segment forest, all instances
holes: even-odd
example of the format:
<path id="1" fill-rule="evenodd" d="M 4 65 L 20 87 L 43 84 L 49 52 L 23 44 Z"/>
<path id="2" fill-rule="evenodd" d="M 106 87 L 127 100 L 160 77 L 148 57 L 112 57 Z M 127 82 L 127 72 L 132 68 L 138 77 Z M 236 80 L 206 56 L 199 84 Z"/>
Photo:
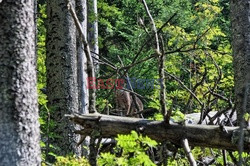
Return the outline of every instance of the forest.
<path id="1" fill-rule="evenodd" d="M 0 166 L 89 166 L 163 166 L 167 165 L 174 166 L 235 166 L 250 165 L 250 15 L 249 0 L 18 0 L 0 0 L 0 162 Z"/>

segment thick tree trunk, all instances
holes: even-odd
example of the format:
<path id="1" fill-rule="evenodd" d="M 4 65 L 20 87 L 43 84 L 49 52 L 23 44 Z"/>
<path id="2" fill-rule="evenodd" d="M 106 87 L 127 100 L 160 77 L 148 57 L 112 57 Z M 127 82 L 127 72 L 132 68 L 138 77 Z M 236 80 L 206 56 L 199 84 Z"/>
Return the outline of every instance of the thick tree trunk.
<path id="1" fill-rule="evenodd" d="M 0 117 L 0 166 L 11 166 L 40 165 L 41 160 L 40 157 L 40 148 L 39 144 L 40 138 L 38 116 L 37 91 L 36 86 L 35 39 L 34 0 L 29 0 L 9 1 L 5 0 L 0 3 L 0 34 L 1 38 L 0 43 Z"/>
<path id="2" fill-rule="evenodd" d="M 129 134 L 133 130 L 140 132 L 157 141 L 162 142 L 167 140 L 177 144 L 181 145 L 181 140 L 188 139 L 190 146 L 196 146 L 207 147 L 224 149 L 231 150 L 237 150 L 237 143 L 239 139 L 239 127 L 227 127 L 203 125 L 183 125 L 171 124 L 169 125 L 162 121 L 154 121 L 142 119 L 134 118 L 122 117 L 93 114 L 91 115 L 67 115 L 75 123 L 80 125 L 84 127 L 84 130 L 79 131 L 75 132 L 84 136 L 89 135 L 95 130 L 99 131 L 101 136 L 108 138 L 113 137 L 118 135 L 116 134 Z M 244 130 L 245 135 L 244 150 L 250 152 L 250 142 L 248 141 L 250 138 L 250 127 Z"/>
<path id="3" fill-rule="evenodd" d="M 47 41 L 46 45 L 47 53 L 46 65 L 47 69 L 47 91 L 48 99 L 51 112 L 51 119 L 55 121 L 56 126 L 54 127 L 53 132 L 59 136 L 53 138 L 52 143 L 57 148 L 56 154 L 65 155 L 73 152 L 75 154 L 80 157 L 81 153 L 81 147 L 76 147 L 76 143 L 81 139 L 72 132 L 78 127 L 68 120 L 62 116 L 66 113 L 73 113 L 79 111 L 78 106 L 78 95 L 77 72 L 77 62 L 76 39 L 76 31 L 75 24 L 71 15 L 69 12 L 65 1 L 49 0 L 47 3 L 47 15 L 48 19 L 47 36 Z"/>
<path id="4" fill-rule="evenodd" d="M 250 57 L 250 19 L 249 21 L 250 13 L 250 7 L 249 9 L 250 0 L 231 0 L 231 14 L 233 41 L 232 43 L 234 60 L 235 84 L 235 106 L 236 106 L 238 122 L 242 122 L 241 121 L 245 113 L 250 113 Z"/>

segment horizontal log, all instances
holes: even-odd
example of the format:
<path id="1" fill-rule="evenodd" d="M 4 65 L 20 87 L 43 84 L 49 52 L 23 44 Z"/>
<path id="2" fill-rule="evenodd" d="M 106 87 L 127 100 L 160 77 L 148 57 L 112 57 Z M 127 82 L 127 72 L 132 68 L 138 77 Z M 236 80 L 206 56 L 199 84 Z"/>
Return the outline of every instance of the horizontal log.
<path id="1" fill-rule="evenodd" d="M 116 116 L 112 116 L 99 114 L 95 114 L 81 115 L 76 114 L 72 115 L 65 115 L 68 117 L 75 123 L 80 125 L 85 129 L 75 132 L 85 136 L 91 134 L 93 130 L 99 130 L 102 137 L 114 137 L 118 134 L 129 134 L 133 130 L 141 133 L 159 142 L 162 142 L 167 140 L 173 143 L 181 145 L 181 141 L 183 138 L 187 138 L 191 146 L 195 146 L 215 148 L 230 150 L 237 150 L 237 144 L 239 139 L 240 131 L 240 127 L 231 127 L 211 125 L 193 125 L 187 124 L 183 125 L 177 124 L 169 124 L 169 125 L 162 121 L 155 121 L 137 118 L 122 117 Z M 244 151 L 250 152 L 250 128 L 243 128 L 244 136 Z"/>

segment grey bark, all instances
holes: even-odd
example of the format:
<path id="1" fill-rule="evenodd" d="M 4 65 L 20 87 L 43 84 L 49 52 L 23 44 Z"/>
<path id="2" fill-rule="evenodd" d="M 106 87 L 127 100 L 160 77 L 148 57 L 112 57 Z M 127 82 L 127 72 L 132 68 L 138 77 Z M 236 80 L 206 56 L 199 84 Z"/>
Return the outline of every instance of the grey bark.
<path id="1" fill-rule="evenodd" d="M 235 106 L 237 113 L 237 118 L 238 124 L 242 130 L 239 134 L 240 138 L 238 142 L 239 157 L 239 161 L 238 166 L 243 164 L 242 156 L 242 152 L 244 148 L 244 134 L 243 129 L 247 124 L 243 116 L 247 113 L 250 114 L 250 56 L 250 7 L 249 9 L 250 4 L 250 0 L 231 0 L 231 11 L 232 33 L 232 43 L 234 62 L 234 66 L 235 78 L 234 76 L 235 84 Z M 250 120 L 248 117 L 248 126 L 250 122 Z"/>
<path id="2" fill-rule="evenodd" d="M 81 25 L 78 19 L 75 11 L 70 1 L 71 0 L 67 0 L 68 4 L 68 7 L 71 14 L 75 22 L 77 28 L 81 36 L 81 40 L 82 40 L 84 46 L 84 50 L 87 60 L 87 73 L 89 78 L 95 78 L 95 73 L 93 65 L 93 61 L 91 55 L 89 45 L 87 41 L 87 37 L 85 36 Z M 96 89 L 90 87 L 89 90 L 89 113 L 96 113 L 96 98 L 95 93 L 96 95 Z M 91 84 L 90 86 L 92 86 Z"/>
<path id="3" fill-rule="evenodd" d="M 34 0 L 27 0 L 11 1 L 3 0 L 0 5 L 0 34 L 1 38 L 0 43 L 0 117 L 0 166 L 15 166 L 40 165 L 41 160 L 40 157 L 40 148 L 39 144 L 40 138 L 38 116 L 37 91 L 36 86 L 35 48 L 35 30 L 34 7 Z"/>
<path id="4" fill-rule="evenodd" d="M 77 53 L 78 77 L 78 82 L 79 92 L 78 90 L 79 98 L 79 113 L 84 114 L 88 114 L 89 112 L 89 92 L 87 88 L 87 80 L 88 76 L 87 71 L 87 60 L 86 55 L 84 51 L 84 46 L 82 42 L 79 31 L 77 34 Z M 85 36 L 87 36 L 87 2 L 84 0 L 76 0 L 76 12 L 83 31 Z M 84 147 L 88 147 L 89 143 L 89 138 L 86 138 L 83 143 L 83 145 Z M 83 156 L 87 156 L 89 152 L 87 152 L 89 151 L 85 148 L 82 148 L 82 152 Z"/>
<path id="5" fill-rule="evenodd" d="M 57 148 L 55 152 L 59 155 L 64 155 L 72 153 L 80 157 L 81 153 L 81 148 L 76 146 L 77 143 L 81 138 L 72 132 L 79 127 L 75 125 L 67 119 L 64 118 L 64 114 L 77 112 L 79 111 L 78 106 L 78 95 L 77 72 L 77 62 L 76 39 L 76 30 L 74 22 L 72 17 L 68 10 L 67 6 L 65 1 L 49 0 L 47 3 L 47 15 L 48 19 L 47 28 L 47 40 L 46 44 L 47 56 L 46 62 L 47 72 L 47 92 L 50 109 L 52 111 L 51 115 L 51 119 L 55 121 L 56 125 L 53 130 L 59 137 L 55 137 L 51 139 L 51 143 Z"/>
<path id="6" fill-rule="evenodd" d="M 84 130 L 79 131 L 75 132 L 84 136 L 89 135 L 92 133 L 98 133 L 104 138 L 108 138 L 117 136 L 117 134 L 129 134 L 133 130 L 137 131 L 157 141 L 162 142 L 167 140 L 181 146 L 181 139 L 188 139 L 190 146 L 197 146 L 204 147 L 217 148 L 229 150 L 237 150 L 237 144 L 239 137 L 240 127 L 225 127 L 213 125 L 180 125 L 175 123 L 171 123 L 169 125 L 163 121 L 156 121 L 148 120 L 137 118 L 133 118 L 114 116 L 91 114 L 87 115 L 66 115 L 75 123 L 80 125 L 84 127 Z M 244 151 L 250 152 L 250 128 L 245 128 L 243 131 L 245 136 L 244 143 Z"/>
<path id="7" fill-rule="evenodd" d="M 80 109 L 80 113 L 86 114 L 89 113 L 88 108 L 89 110 L 89 105 L 88 101 L 89 97 L 89 92 L 87 88 L 87 77 L 88 79 L 87 70 L 87 60 L 86 55 L 84 51 L 84 46 L 81 39 L 79 32 L 77 34 L 77 48 L 78 74 L 79 94 Z M 85 36 L 87 36 L 87 4 L 85 0 L 77 0 L 76 3 L 76 12 L 83 31 Z"/>
<path id="8" fill-rule="evenodd" d="M 250 113 L 250 57 L 250 19 L 249 21 L 250 14 L 250 10 L 249 6 L 250 4 L 250 0 L 231 0 L 231 11 L 232 33 L 232 44 L 234 60 L 234 65 L 235 79 L 234 77 L 235 83 L 235 105 L 237 112 L 237 116 L 239 125 L 245 113 Z"/>
<path id="9" fill-rule="evenodd" d="M 95 72 L 98 73 L 99 67 L 98 63 L 99 55 L 98 37 L 98 17 L 97 4 L 97 0 L 88 0 L 88 41 L 90 48 L 90 49 L 92 53 L 93 61 L 95 69 Z"/>

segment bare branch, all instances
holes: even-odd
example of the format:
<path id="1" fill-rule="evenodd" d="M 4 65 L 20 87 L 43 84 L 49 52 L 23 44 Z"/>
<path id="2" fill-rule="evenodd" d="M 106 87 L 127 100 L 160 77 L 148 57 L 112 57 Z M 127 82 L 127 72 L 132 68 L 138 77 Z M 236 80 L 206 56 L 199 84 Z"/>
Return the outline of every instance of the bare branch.
<path id="1" fill-rule="evenodd" d="M 134 58 L 132 62 L 132 64 L 135 63 L 135 62 L 141 53 L 144 48 L 145 47 L 146 47 L 149 42 L 150 44 L 150 42 L 154 36 L 155 35 L 150 35 L 152 36 L 149 36 L 147 40 L 143 44 L 140 48 L 138 52 Z M 161 32 L 164 27 L 167 26 L 167 25 L 177 14 L 178 13 L 174 13 L 160 28 L 157 33 Z"/>
<path id="2" fill-rule="evenodd" d="M 145 0 L 142 0 L 142 2 L 147 13 L 147 14 L 149 17 L 151 21 L 152 27 L 152 29 L 154 33 L 155 38 L 156 50 L 157 54 L 161 55 L 159 54 L 161 54 L 160 51 L 159 41 L 158 34 L 154 20 L 150 12 L 146 2 Z"/>
<path id="3" fill-rule="evenodd" d="M 188 140 L 185 138 L 183 139 L 182 140 L 182 145 L 188 159 L 191 166 L 197 166 L 196 162 L 192 154 L 191 150 L 189 146 Z"/>
<path id="4" fill-rule="evenodd" d="M 180 79 L 173 75 L 165 71 L 165 73 L 175 80 L 185 89 L 197 100 L 199 104 L 203 107 L 203 105 L 204 105 L 192 91 L 192 90 L 189 89 Z"/>

